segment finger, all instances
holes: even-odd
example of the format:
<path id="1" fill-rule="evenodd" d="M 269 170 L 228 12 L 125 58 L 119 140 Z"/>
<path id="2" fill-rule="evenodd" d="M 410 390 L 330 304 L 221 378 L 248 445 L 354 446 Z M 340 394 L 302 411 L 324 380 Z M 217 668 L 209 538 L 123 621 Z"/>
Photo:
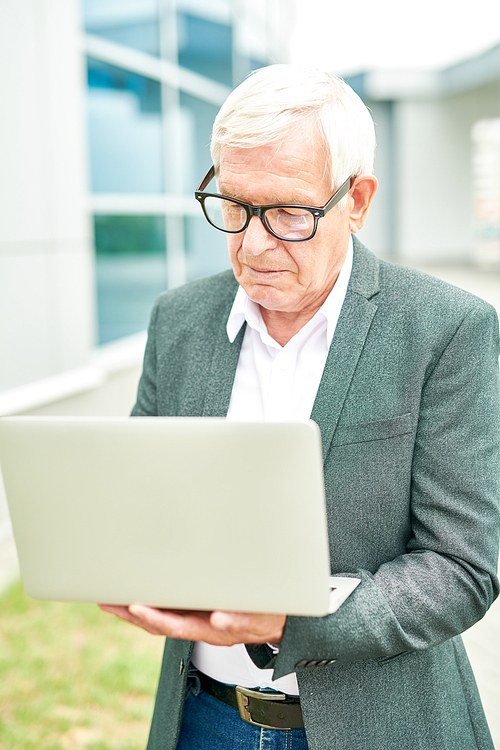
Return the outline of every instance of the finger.
<path id="1" fill-rule="evenodd" d="M 214 611 L 210 617 L 210 623 L 214 629 L 223 632 L 230 634 L 239 642 L 277 642 L 281 640 L 284 627 L 286 620 L 286 616 L 282 615 L 274 615 L 254 613 L 238 613 L 219 611 Z"/>
<path id="2" fill-rule="evenodd" d="M 131 621 L 132 617 L 127 606 L 117 605 L 110 605 L 98 604 L 98 607 L 103 611 L 114 615 L 120 619 L 127 621 Z"/>
<path id="3" fill-rule="evenodd" d="M 154 635 L 162 635 L 162 632 L 150 627 L 147 621 L 138 617 L 131 612 L 129 607 L 117 605 L 106 605 L 98 604 L 99 608 L 104 611 L 114 615 L 120 619 L 137 627 L 139 627 Z"/>
<path id="4" fill-rule="evenodd" d="M 261 632 L 266 633 L 269 619 L 267 615 L 236 612 L 214 611 L 210 617 L 210 623 L 216 630 L 226 630 L 233 633 L 250 634 L 259 635 Z"/>
<path id="5" fill-rule="evenodd" d="M 124 614 L 128 612 L 128 607 L 120 605 L 98 604 L 97 606 L 103 611 L 119 616 L 120 614 Z"/>
<path id="6" fill-rule="evenodd" d="M 139 620 L 146 629 L 157 632 L 172 638 L 188 640 L 202 640 L 205 634 L 210 613 L 206 612 L 174 611 L 159 609 L 135 604 L 128 607 L 131 614 Z"/>
<path id="7" fill-rule="evenodd" d="M 211 623 L 211 613 L 206 611 L 175 611 L 154 609 L 141 605 L 132 605 L 130 609 L 134 616 L 142 620 L 142 627 L 151 631 L 160 632 L 170 638 L 195 641 L 202 641 L 214 645 L 223 645 L 227 646 L 245 642 L 239 633 L 233 633 L 226 628 L 215 629 Z M 228 613 L 218 613 L 227 617 Z"/>
<path id="8" fill-rule="evenodd" d="M 217 630 L 224 631 L 233 628 L 235 624 L 235 613 L 233 613 L 222 611 L 215 611 L 211 613 L 209 621 L 211 626 Z"/>
<path id="9" fill-rule="evenodd" d="M 280 642 L 286 617 L 281 615 L 262 615 L 216 611 L 211 613 L 206 611 L 172 610 L 158 609 L 134 603 L 123 612 L 121 608 L 105 604 L 105 609 L 153 634 L 163 635 L 175 639 L 201 641 L 214 645 L 223 645 L 228 646 L 240 643 Z"/>

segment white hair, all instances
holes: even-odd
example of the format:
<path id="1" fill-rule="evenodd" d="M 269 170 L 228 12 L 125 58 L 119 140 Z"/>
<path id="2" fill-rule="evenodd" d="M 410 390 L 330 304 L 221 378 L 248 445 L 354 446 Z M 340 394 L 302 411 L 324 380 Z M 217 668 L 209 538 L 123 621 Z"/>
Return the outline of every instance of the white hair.
<path id="1" fill-rule="evenodd" d="M 280 142 L 290 130 L 302 127 L 309 121 L 318 127 L 323 137 L 326 154 L 325 172 L 329 175 L 332 191 L 340 186 L 351 175 L 372 174 L 375 145 L 375 137 L 373 120 L 366 106 L 352 88 L 334 74 L 316 69 L 300 66 L 279 64 L 262 68 L 250 74 L 229 96 L 221 108 L 215 120 L 212 133 L 211 152 L 216 174 L 219 170 L 221 146 L 249 148 Z"/>

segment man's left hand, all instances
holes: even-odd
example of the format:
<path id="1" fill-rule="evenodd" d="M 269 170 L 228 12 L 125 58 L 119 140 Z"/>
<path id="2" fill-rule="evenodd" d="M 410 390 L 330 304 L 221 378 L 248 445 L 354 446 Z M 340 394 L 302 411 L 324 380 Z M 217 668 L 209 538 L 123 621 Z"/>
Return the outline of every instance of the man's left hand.
<path id="1" fill-rule="evenodd" d="M 286 620 L 286 615 L 263 614 L 216 611 L 164 610 L 136 604 L 130 606 L 100 605 L 101 609 L 114 615 L 155 635 L 162 635 L 176 639 L 199 641 L 220 646 L 229 646 L 242 643 L 269 643 L 280 644 Z"/>

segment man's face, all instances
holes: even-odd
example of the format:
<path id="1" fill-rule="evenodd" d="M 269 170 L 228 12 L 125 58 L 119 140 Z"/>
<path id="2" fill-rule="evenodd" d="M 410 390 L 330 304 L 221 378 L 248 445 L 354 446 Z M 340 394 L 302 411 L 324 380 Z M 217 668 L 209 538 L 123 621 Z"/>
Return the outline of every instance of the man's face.
<path id="1" fill-rule="evenodd" d="M 302 242 L 289 242 L 275 238 L 267 231 L 259 217 L 252 217 L 245 232 L 227 236 L 229 253 L 235 277 L 251 299 L 266 309 L 286 313 L 314 314 L 332 289 L 346 255 L 350 233 L 349 210 L 341 211 L 335 206 L 326 216 L 320 219 L 316 234 L 312 239 Z M 320 207 L 326 204 L 334 192 L 329 183 L 325 153 L 321 139 L 316 131 L 286 135 L 282 143 L 255 148 L 222 147 L 221 155 L 218 193 L 256 205 L 280 204 L 297 204 Z"/>

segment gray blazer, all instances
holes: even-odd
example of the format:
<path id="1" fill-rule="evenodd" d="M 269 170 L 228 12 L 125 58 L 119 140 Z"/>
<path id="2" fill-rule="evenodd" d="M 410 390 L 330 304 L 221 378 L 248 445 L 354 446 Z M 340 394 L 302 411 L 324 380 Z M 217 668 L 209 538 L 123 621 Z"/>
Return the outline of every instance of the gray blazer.
<path id="1" fill-rule="evenodd" d="M 359 574 L 363 582 L 337 613 L 323 618 L 288 617 L 280 652 L 274 657 L 265 646 L 247 647 L 257 666 L 274 668 L 274 678 L 296 671 L 310 750 L 484 750 L 493 748 L 470 666 L 459 635 L 482 617 L 499 592 L 496 571 L 499 529 L 499 434 L 498 321 L 491 305 L 427 275 L 377 259 L 355 239 L 353 272 L 312 413 L 322 435 L 332 574 Z M 237 287 L 231 271 L 160 295 L 153 312 L 135 415 L 226 415 L 244 330 L 231 345 L 224 329 Z M 173 750 L 176 745 L 192 643 L 167 639 L 148 750 Z"/>

